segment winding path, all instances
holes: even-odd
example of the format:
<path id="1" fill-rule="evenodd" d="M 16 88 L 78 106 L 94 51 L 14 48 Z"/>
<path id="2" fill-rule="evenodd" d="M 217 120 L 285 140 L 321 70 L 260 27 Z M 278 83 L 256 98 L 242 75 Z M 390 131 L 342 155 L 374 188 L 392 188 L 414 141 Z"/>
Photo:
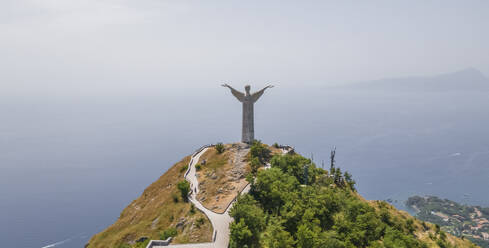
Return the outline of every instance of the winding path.
<path id="1" fill-rule="evenodd" d="M 191 191 L 192 191 L 188 198 L 191 203 L 195 205 L 195 207 L 201 211 L 207 216 L 211 223 L 214 230 L 214 242 L 203 243 L 181 244 L 172 245 L 164 246 L 159 246 L 151 245 L 152 240 L 147 247 L 158 248 L 173 247 L 171 248 L 188 247 L 204 247 L 215 248 L 228 247 L 229 241 L 229 225 L 233 220 L 229 215 L 229 209 L 233 206 L 230 204 L 224 213 L 220 214 L 215 213 L 208 209 L 203 206 L 196 198 L 196 196 L 199 191 L 199 184 L 198 180 L 196 176 L 196 170 L 195 166 L 198 162 L 201 155 L 205 153 L 209 148 L 204 148 L 199 152 L 193 155 L 189 165 L 189 170 L 186 174 L 185 179 L 190 182 Z M 249 189 L 248 185 L 243 191 L 247 190 L 248 193 Z"/>
<path id="2" fill-rule="evenodd" d="M 196 198 L 199 191 L 199 183 L 196 174 L 196 170 L 195 166 L 198 162 L 201 155 L 205 153 L 209 148 L 208 147 L 201 150 L 193 155 L 189 164 L 189 168 L 185 175 L 185 179 L 190 183 L 191 193 L 188 198 L 190 202 L 194 204 L 196 208 L 203 212 L 209 218 L 214 230 L 213 242 L 201 243 L 180 244 L 159 246 L 161 245 L 155 245 L 156 242 L 162 242 L 160 241 L 153 241 L 152 239 L 146 248 L 164 248 L 168 247 L 177 248 L 181 247 L 184 248 L 192 247 L 207 248 L 227 248 L 229 244 L 230 233 L 229 226 L 233 219 L 229 214 L 229 211 L 234 203 L 234 199 L 229 205 L 224 213 L 220 214 L 214 212 L 204 207 Z M 249 183 L 241 192 L 241 194 L 248 193 L 250 189 Z M 287 153 L 289 151 L 283 148 L 283 153 Z M 266 165 L 265 169 L 270 168 L 270 165 Z"/>

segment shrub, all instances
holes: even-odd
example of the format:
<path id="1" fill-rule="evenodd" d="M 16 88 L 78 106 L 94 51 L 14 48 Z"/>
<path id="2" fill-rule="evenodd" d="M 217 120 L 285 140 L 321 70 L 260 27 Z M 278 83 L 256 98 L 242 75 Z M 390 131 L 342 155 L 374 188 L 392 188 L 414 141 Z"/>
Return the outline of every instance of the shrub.
<path id="1" fill-rule="evenodd" d="M 221 143 L 217 143 L 215 146 L 215 148 L 218 154 L 220 154 L 224 152 L 225 148 L 223 144 Z"/>
<path id="2" fill-rule="evenodd" d="M 192 204 L 190 209 L 189 212 L 189 213 L 193 215 L 194 213 L 195 215 L 195 208 L 193 204 Z"/>
<path id="3" fill-rule="evenodd" d="M 273 147 L 278 148 L 279 148 L 279 145 L 276 141 L 273 145 Z"/>
<path id="4" fill-rule="evenodd" d="M 196 166 L 195 164 L 196 171 L 200 171 L 202 168 L 201 164 L 197 164 Z"/>
<path id="5" fill-rule="evenodd" d="M 196 221 L 196 225 L 198 228 L 203 224 L 204 224 L 205 219 L 202 217 L 198 218 Z"/>
<path id="6" fill-rule="evenodd" d="M 435 224 L 435 230 L 436 234 L 439 234 L 440 230 L 440 226 L 441 225 Z"/>
<path id="7" fill-rule="evenodd" d="M 176 203 L 180 202 L 179 201 L 178 195 L 173 193 L 172 196 L 173 201 Z"/>
<path id="8" fill-rule="evenodd" d="M 414 223 L 413 219 L 408 219 L 406 222 L 406 228 L 410 233 L 414 233 L 415 229 Z"/>
<path id="9" fill-rule="evenodd" d="M 394 224 L 392 222 L 391 216 L 388 210 L 384 208 L 383 207 L 380 211 L 380 217 L 381 221 L 389 225 L 390 225 Z"/>
<path id="10" fill-rule="evenodd" d="M 424 220 L 422 223 L 423 230 L 425 231 L 429 230 L 429 228 Z"/>
<path id="11" fill-rule="evenodd" d="M 447 236 L 446 237 L 446 233 L 443 231 L 441 231 L 440 234 L 440 239 L 443 241 L 445 241 Z"/>
<path id="12" fill-rule="evenodd" d="M 440 239 L 436 241 L 436 244 L 441 248 L 446 248 L 448 247 L 447 243 L 442 240 L 440 240 Z"/>
<path id="13" fill-rule="evenodd" d="M 177 184 L 177 187 L 180 191 L 182 198 L 185 202 L 188 201 L 187 197 L 190 191 L 190 183 L 184 179 Z"/>
<path id="14" fill-rule="evenodd" d="M 150 239 L 146 239 L 145 241 L 141 242 L 137 242 L 136 245 L 132 246 L 135 248 L 145 248 L 148 244 L 150 241 Z"/>
<path id="15" fill-rule="evenodd" d="M 184 172 L 188 169 L 188 165 L 186 165 L 180 168 L 180 173 Z"/>
<path id="16" fill-rule="evenodd" d="M 169 228 L 160 233 L 160 238 L 161 240 L 165 240 L 170 237 L 175 237 L 178 233 L 176 228 L 172 227 L 170 228 Z"/>

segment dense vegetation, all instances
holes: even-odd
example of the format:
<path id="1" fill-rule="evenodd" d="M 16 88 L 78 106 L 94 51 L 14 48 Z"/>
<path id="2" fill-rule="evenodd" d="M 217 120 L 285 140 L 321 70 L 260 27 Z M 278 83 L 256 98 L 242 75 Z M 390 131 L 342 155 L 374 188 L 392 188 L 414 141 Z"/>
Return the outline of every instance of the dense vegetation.
<path id="1" fill-rule="evenodd" d="M 322 247 L 326 248 L 357 247 L 429 247 L 433 244 L 440 247 L 451 247 L 446 235 L 441 231 L 433 235 L 432 242 L 425 242 L 417 238 L 415 232 L 422 228 L 414 218 L 399 214 L 388 204 L 380 201 L 372 204 L 364 200 L 355 192 L 354 185 L 351 175 L 347 173 L 342 174 L 340 169 L 334 166 L 334 153 L 331 165 L 332 176 L 326 171 L 315 166 L 311 161 L 297 154 L 275 155 L 270 161 L 272 169 L 258 171 L 251 181 L 252 186 L 249 194 L 240 196 L 230 212 L 235 221 L 231 225 L 231 240 L 230 247 Z M 251 149 L 252 158 L 260 159 L 260 154 L 268 154 L 262 151 L 255 153 Z M 429 230 L 429 226 L 425 224 L 424 229 Z"/>
<path id="2" fill-rule="evenodd" d="M 412 208 L 417 212 L 416 216 L 422 220 L 431 222 L 441 226 L 441 229 L 450 233 L 456 236 L 467 238 L 482 247 L 489 247 L 489 218 L 489 208 L 483 208 L 479 206 L 473 206 L 463 205 L 447 199 L 441 199 L 435 196 L 428 196 L 424 197 L 416 196 L 412 196 L 406 201 L 406 205 Z"/>

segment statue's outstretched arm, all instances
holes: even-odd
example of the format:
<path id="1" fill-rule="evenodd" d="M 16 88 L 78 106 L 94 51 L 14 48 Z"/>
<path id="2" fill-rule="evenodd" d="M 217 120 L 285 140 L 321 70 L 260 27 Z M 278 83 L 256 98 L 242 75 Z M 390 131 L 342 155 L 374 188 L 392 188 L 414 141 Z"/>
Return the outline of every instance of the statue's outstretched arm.
<path id="1" fill-rule="evenodd" d="M 230 89 L 232 94 L 241 102 L 243 102 L 245 97 L 244 93 L 240 92 L 237 90 L 233 88 L 229 85 L 227 84 L 222 84 L 223 87 L 226 87 Z"/>
<path id="2" fill-rule="evenodd" d="M 267 86 L 261 90 L 254 93 L 252 95 L 253 102 L 255 102 L 262 96 L 266 89 L 275 87 L 273 85 L 269 85 Z"/>

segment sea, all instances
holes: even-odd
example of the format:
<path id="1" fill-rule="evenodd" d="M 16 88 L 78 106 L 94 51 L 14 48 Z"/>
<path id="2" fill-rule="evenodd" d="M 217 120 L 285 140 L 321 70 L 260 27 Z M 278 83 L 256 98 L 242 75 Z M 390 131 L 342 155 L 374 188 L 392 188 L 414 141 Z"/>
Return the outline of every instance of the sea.
<path id="1" fill-rule="evenodd" d="M 0 247 L 50 248 L 83 247 L 92 236 L 112 224 L 127 205 L 172 165 L 202 145 L 219 142 L 230 143 L 239 141 L 241 129 L 241 105 L 229 93 L 220 87 L 208 87 L 208 89 L 192 90 L 174 89 L 135 95 L 57 95 L 30 97 L 1 97 L 0 102 Z M 489 207 L 489 101 L 488 92 L 468 91 L 428 92 L 358 91 L 332 89 L 324 87 L 302 88 L 298 86 L 292 90 L 285 87 L 276 87 L 266 92 L 255 105 L 255 137 L 270 145 L 276 142 L 294 146 L 297 152 L 313 159 L 317 166 L 328 168 L 330 151 L 336 147 L 336 162 L 338 167 L 353 174 L 358 191 L 367 199 L 387 200 L 402 210 L 404 201 L 411 195 L 434 195 L 463 203 Z"/>

